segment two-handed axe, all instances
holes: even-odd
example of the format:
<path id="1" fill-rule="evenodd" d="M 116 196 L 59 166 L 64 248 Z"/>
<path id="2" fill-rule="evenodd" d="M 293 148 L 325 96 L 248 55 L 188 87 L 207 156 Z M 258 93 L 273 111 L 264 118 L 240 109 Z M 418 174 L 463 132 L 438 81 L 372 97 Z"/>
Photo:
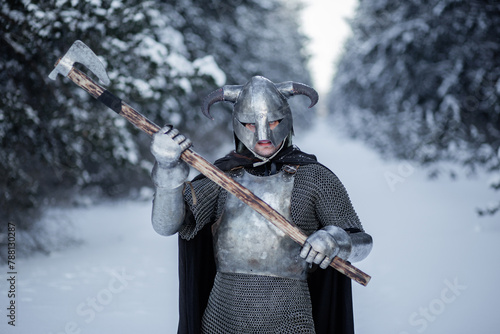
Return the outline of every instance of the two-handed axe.
<path id="1" fill-rule="evenodd" d="M 50 73 L 49 78 L 55 80 L 58 74 L 65 76 L 114 111 L 125 118 L 138 128 L 151 136 L 160 130 L 160 127 L 149 120 L 123 101 L 96 83 L 86 75 L 74 67 L 75 62 L 85 66 L 93 72 L 104 85 L 109 84 L 109 79 L 104 66 L 92 50 L 81 41 L 76 41 L 62 58 L 56 64 L 54 70 Z M 223 188 L 251 207 L 302 246 L 308 237 L 296 226 L 288 221 L 280 214 L 258 197 L 195 152 L 190 148 L 183 152 L 180 158 Z M 348 277 L 365 286 L 369 283 L 370 276 L 340 258 L 336 257 L 332 261 L 331 266 Z"/>

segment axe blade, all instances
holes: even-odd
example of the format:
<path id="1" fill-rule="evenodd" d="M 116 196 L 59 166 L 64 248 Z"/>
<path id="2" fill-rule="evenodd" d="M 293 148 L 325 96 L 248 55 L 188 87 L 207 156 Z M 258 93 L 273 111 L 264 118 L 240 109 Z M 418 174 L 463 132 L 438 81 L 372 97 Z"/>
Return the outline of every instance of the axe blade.
<path id="1" fill-rule="evenodd" d="M 55 80 L 58 74 L 60 74 L 67 77 L 76 62 L 83 65 L 93 72 L 104 85 L 109 85 L 110 81 L 104 66 L 95 53 L 85 44 L 81 40 L 76 40 L 66 53 L 59 61 L 52 72 L 48 75 L 50 79 Z"/>

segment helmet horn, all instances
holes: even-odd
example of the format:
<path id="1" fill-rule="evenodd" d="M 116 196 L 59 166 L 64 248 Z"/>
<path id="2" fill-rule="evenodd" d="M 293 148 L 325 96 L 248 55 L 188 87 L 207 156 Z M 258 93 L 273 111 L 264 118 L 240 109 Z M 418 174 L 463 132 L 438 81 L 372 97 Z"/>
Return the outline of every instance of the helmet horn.
<path id="1" fill-rule="evenodd" d="M 318 92 L 311 87 L 307 85 L 301 83 L 289 81 L 286 82 L 275 84 L 276 88 L 287 98 L 295 95 L 304 95 L 310 98 L 311 103 L 309 108 L 313 107 L 318 101 L 319 99 Z"/>
<path id="2" fill-rule="evenodd" d="M 205 116 L 213 120 L 213 118 L 210 113 L 210 107 L 215 103 L 222 102 L 226 101 L 227 102 L 235 103 L 243 86 L 241 85 L 227 85 L 214 91 L 209 94 L 204 98 L 202 106 L 202 111 Z"/>

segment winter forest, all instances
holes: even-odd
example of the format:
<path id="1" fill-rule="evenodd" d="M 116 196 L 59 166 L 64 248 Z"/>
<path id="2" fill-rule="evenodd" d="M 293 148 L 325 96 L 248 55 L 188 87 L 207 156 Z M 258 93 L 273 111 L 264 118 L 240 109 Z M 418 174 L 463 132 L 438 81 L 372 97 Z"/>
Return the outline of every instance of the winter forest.
<path id="1" fill-rule="evenodd" d="M 218 122 L 210 122 L 200 112 L 201 98 L 226 83 L 241 84 L 254 75 L 265 73 L 268 78 L 277 82 L 286 75 L 287 79 L 311 84 L 305 65 L 307 57 L 303 47 L 305 37 L 298 31 L 298 24 L 295 20 L 299 6 L 293 2 L 268 1 L 182 1 L 7 1 L 2 4 L 1 73 L 4 91 L 2 95 L 0 127 L 2 144 L 0 163 L 2 192 L 0 218 L 2 222 L 17 221 L 19 231 L 27 231 L 44 207 L 55 205 L 72 205 L 85 198 L 117 198 L 136 195 L 141 188 L 151 185 L 149 176 L 152 166 L 152 157 L 149 152 L 150 139 L 76 86 L 60 77 L 55 82 L 47 78 L 54 64 L 77 39 L 84 41 L 105 63 L 112 84 L 107 88 L 159 125 L 172 124 L 196 143 L 198 152 L 208 154 L 203 142 L 215 145 L 232 140 L 229 130 L 230 111 L 217 113 Z M 34 235 L 29 241 L 34 249 L 44 250 L 44 243 Z"/>
<path id="2" fill-rule="evenodd" d="M 412 161 L 418 164 L 431 167 L 433 175 L 446 174 L 455 176 L 454 167 L 459 166 L 472 174 L 478 169 L 492 173 L 491 189 L 500 189 L 500 106 L 498 102 L 500 91 L 500 63 L 499 59 L 500 7 L 498 1 L 446 1 L 409 1 L 404 4 L 394 1 L 361 1 L 351 25 L 354 33 L 351 39 L 346 43 L 345 52 L 337 65 L 339 70 L 333 81 L 329 104 L 330 112 L 342 115 L 341 119 L 348 135 L 362 140 L 385 156 Z M 493 214 L 500 209 L 500 201 L 478 208 L 479 214 Z M 442 162 L 451 162 L 452 168 L 442 168 Z"/>
<path id="3" fill-rule="evenodd" d="M 75 269 L 78 258 L 55 263 L 60 253 L 82 247 L 88 237 L 96 251 L 89 251 L 87 261 L 102 261 L 97 248 L 118 259 L 116 268 L 124 265 L 119 251 L 132 251 L 132 259 L 154 258 L 156 251 L 173 252 L 176 246 L 143 236 L 154 231 L 125 221 L 119 226 L 113 213 L 136 217 L 135 211 L 148 216 L 153 187 L 150 176 L 154 161 L 149 149 L 151 139 L 63 76 L 50 80 L 48 75 L 75 40 L 81 40 L 97 54 L 111 81 L 106 88 L 158 125 L 171 124 L 195 143 L 193 149 L 211 162 L 233 147 L 231 107 L 222 103 L 213 108 L 214 122 L 203 116 L 199 108 L 204 96 L 223 85 L 244 84 L 254 75 L 263 75 L 274 82 L 295 81 L 314 86 L 314 78 L 308 66 L 312 55 L 300 18 L 309 1 L 257 0 L 206 1 L 192 0 L 148 1 L 126 0 L 5 0 L 0 5 L 0 77 L 2 85 L 0 100 L 0 278 L 7 273 L 9 230 L 16 224 L 16 257 L 49 263 L 46 268 L 32 267 L 23 271 L 43 278 L 26 280 L 27 295 L 39 293 L 46 301 L 53 297 L 40 281 L 49 278 L 49 290 L 56 287 L 67 293 L 105 273 L 95 286 L 103 288 L 111 277 L 119 277 L 119 269 Z M 483 238 L 453 235 L 480 257 L 484 246 L 485 282 L 500 276 L 497 267 L 500 195 L 500 3 L 496 0 L 371 0 L 358 0 L 352 17 L 346 19 L 351 30 L 338 57 L 330 65 L 334 72 L 328 92 L 320 97 L 320 106 L 309 112 L 301 96 L 291 101 L 295 131 L 307 138 L 297 142 L 334 162 L 336 149 L 325 140 L 334 131 L 352 156 L 359 152 L 377 160 L 415 171 L 439 193 L 441 182 L 449 182 L 454 192 L 485 188 L 480 204 L 465 200 L 465 209 L 473 218 L 494 220 L 496 235 Z M 174 296 L 165 310 L 165 301 L 159 298 L 172 294 L 161 278 L 176 280 L 176 263 L 149 264 L 157 276 L 137 271 L 131 276 L 121 273 L 123 286 L 159 286 L 151 292 L 152 305 L 137 305 L 143 296 L 135 290 L 135 300 L 119 310 L 118 303 L 110 303 L 108 318 L 87 312 L 86 326 L 102 327 L 81 333 L 133 332 L 175 329 L 176 317 L 168 326 L 153 316 L 177 312 Z M 401 294 L 418 295 L 408 284 L 376 286 L 367 297 L 360 294 L 360 320 L 373 309 L 395 309 L 402 298 L 402 320 L 396 309 L 393 318 L 360 322 L 360 333 L 423 333 L 432 325 L 446 332 L 467 333 L 466 327 L 439 327 L 438 311 L 427 316 Z M 26 330 L 15 331 L 2 317 L 0 333 L 35 333 L 39 322 L 44 333 L 80 333 L 73 324 L 75 306 L 89 294 L 81 291 L 66 308 L 53 308 L 65 320 L 58 324 L 40 318 Z M 80 234 L 57 218 L 48 223 L 55 211 L 80 219 L 90 216 L 87 228 Z M 152 249 L 140 258 L 135 245 L 108 246 L 108 239 L 149 243 Z M 399 184 L 408 180 L 400 168 L 398 173 L 381 172 L 386 186 Z M 385 278 L 392 267 L 372 260 L 364 268 Z M 110 326 L 133 315 L 142 316 L 141 328 Z M 456 299 L 463 293 L 457 280 L 447 276 L 443 287 L 455 287 Z M 386 321 L 394 323 L 390 330 L 370 329 L 370 324 Z M 33 313 L 50 314 L 42 302 L 28 309 Z M 447 228 L 421 225 L 427 237 L 431 230 L 446 234 Z M 8 287 L 0 286 L 0 307 L 4 309 Z M 441 300 L 428 305 L 431 311 L 450 304 Z M 498 300 L 479 305 L 490 310 L 498 310 Z M 469 316 L 470 304 L 454 317 Z M 49 270 L 64 267 L 56 280 Z M 78 63 L 77 67 L 97 81 L 97 77 Z M 438 259 L 430 259 L 430 268 L 438 268 Z M 430 278 L 419 272 L 423 287 Z M 476 175 L 488 180 L 478 186 Z M 442 242 L 437 236 L 423 243 Z M 103 202 L 112 210 L 100 212 Z M 66 294 L 54 298 L 64 304 Z M 118 300 L 125 298 L 122 293 L 111 296 Z M 456 253 L 451 266 L 459 266 Z M 404 279 L 402 272 L 396 274 L 401 283 Z M 481 306 L 472 316 L 481 316 Z M 365 191 L 377 198 L 376 190 Z M 471 305 L 479 300 L 466 297 Z M 392 234 L 401 227 L 391 225 Z M 388 236 L 379 243 L 394 241 Z M 26 327 L 29 319 L 19 317 Z"/>

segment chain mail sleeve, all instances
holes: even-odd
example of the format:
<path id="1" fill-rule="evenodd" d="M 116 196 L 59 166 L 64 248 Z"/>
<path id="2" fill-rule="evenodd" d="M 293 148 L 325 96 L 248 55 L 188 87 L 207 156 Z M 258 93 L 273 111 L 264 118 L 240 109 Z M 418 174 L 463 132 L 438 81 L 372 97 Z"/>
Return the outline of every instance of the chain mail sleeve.
<path id="1" fill-rule="evenodd" d="M 296 224 L 308 234 L 328 225 L 334 225 L 344 229 L 355 229 L 364 232 L 358 216 L 353 207 L 348 194 L 344 186 L 335 174 L 327 168 L 319 164 L 312 164 L 298 167 L 295 179 L 294 189 L 292 193 L 291 206 L 292 221 Z"/>
<path id="2" fill-rule="evenodd" d="M 199 231 L 207 224 L 213 223 L 219 218 L 222 213 L 223 205 L 219 205 L 220 202 L 226 198 L 227 194 L 222 188 L 207 178 L 203 178 L 186 184 L 184 192 L 184 198 L 188 212 L 185 217 L 192 217 L 195 219 L 186 219 L 184 224 L 179 233 L 180 237 L 187 240 L 194 238 Z"/>

